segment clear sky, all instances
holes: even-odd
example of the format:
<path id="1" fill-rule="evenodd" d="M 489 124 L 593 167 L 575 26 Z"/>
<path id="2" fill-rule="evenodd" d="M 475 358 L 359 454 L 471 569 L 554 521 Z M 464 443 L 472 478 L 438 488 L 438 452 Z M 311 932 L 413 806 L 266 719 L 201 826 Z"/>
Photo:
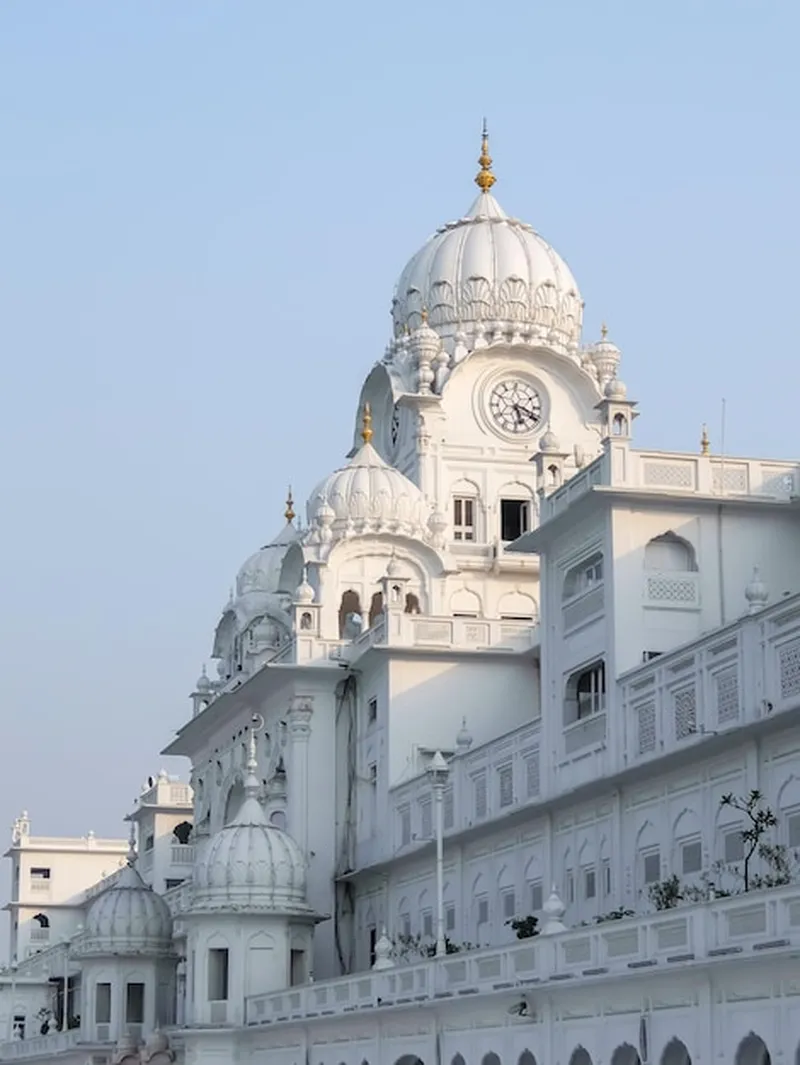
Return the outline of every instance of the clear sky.
<path id="1" fill-rule="evenodd" d="M 405 261 L 438 225 L 462 214 L 473 198 L 481 117 L 489 116 L 499 202 L 534 225 L 567 258 L 586 299 L 586 339 L 596 339 L 602 318 L 623 351 L 622 377 L 641 406 L 636 439 L 645 446 L 697 450 L 703 420 L 718 445 L 720 400 L 727 399 L 727 451 L 783 457 L 798 453 L 798 360 L 794 327 L 800 241 L 799 6 L 794 0 L 559 1 L 541 0 L 269 3 L 265 0 L 4 0 L 0 6 L 0 312 L 2 512 L 0 566 L 3 767 L 0 776 L 0 826 L 27 806 L 36 833 L 117 833 L 143 778 L 163 763 L 158 753 L 190 711 L 186 695 L 197 677 L 229 586 L 242 560 L 280 529 L 287 480 L 300 500 L 346 453 L 360 382 L 388 341 L 391 288 Z"/>

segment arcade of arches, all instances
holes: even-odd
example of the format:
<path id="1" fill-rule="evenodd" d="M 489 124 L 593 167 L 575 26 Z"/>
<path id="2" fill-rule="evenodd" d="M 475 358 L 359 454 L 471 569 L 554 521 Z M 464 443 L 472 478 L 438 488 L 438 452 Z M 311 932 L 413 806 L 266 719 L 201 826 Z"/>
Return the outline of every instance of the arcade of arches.
<path id="1" fill-rule="evenodd" d="M 772 1065 L 773 1059 L 763 1039 L 755 1033 L 751 1032 L 741 1040 L 729 1065 Z M 686 1046 L 679 1038 L 675 1037 L 664 1046 L 660 1053 L 652 1054 L 650 1058 L 654 1065 L 692 1065 L 692 1059 Z M 622 1043 L 612 1053 L 609 1065 L 643 1065 L 639 1051 L 630 1044 Z M 471 1061 L 460 1053 L 456 1053 L 448 1065 L 507 1065 L 496 1053 L 490 1052 L 483 1055 L 479 1063 L 476 1059 Z M 591 1054 L 583 1046 L 577 1046 L 570 1056 L 568 1065 L 595 1065 Z M 519 1056 L 513 1065 L 547 1065 L 538 1061 L 532 1052 L 526 1049 Z M 393 1065 L 430 1065 L 413 1055 L 403 1055 Z M 793 1065 L 800 1065 L 800 1044 L 799 1042 L 792 1061 Z M 365 1060 L 361 1065 L 370 1065 Z"/>

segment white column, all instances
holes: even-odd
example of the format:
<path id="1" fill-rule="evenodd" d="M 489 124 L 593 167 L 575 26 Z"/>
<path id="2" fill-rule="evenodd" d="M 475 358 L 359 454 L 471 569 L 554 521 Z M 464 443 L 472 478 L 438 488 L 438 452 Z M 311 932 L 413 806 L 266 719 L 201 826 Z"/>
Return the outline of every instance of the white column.
<path id="1" fill-rule="evenodd" d="M 288 715 L 289 751 L 287 771 L 288 811 L 289 831 L 304 853 L 308 851 L 309 771 L 309 740 L 311 732 L 310 722 L 313 714 L 313 696 L 296 696 L 292 698 Z"/>

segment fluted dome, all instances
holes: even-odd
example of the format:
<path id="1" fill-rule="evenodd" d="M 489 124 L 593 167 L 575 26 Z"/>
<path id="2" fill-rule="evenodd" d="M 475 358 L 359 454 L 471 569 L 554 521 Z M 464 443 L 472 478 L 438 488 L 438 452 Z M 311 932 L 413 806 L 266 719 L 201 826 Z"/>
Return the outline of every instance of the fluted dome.
<path id="1" fill-rule="evenodd" d="M 172 920 L 169 908 L 164 899 L 145 884 L 135 867 L 135 860 L 132 856 L 113 884 L 94 899 L 87 910 L 83 934 L 73 943 L 73 953 L 83 956 L 142 955 L 156 956 L 173 954 Z"/>
<path id="2" fill-rule="evenodd" d="M 191 912 L 228 911 L 251 911 L 311 915 L 312 911 L 306 901 L 307 862 L 299 846 L 289 834 L 269 823 L 258 799 L 259 782 L 255 775 L 255 745 L 251 743 L 247 779 L 245 783 L 246 796 L 236 816 L 212 838 L 194 865 Z"/>
<path id="3" fill-rule="evenodd" d="M 320 483 L 311 494 L 307 506 L 308 520 L 313 529 L 320 527 L 330 530 L 333 539 L 371 532 L 401 533 L 425 539 L 428 534 L 427 523 L 432 511 L 419 488 L 397 469 L 387 464 L 370 443 L 371 430 L 364 430 L 365 442 L 346 466 L 337 470 Z"/>
<path id="4" fill-rule="evenodd" d="M 482 190 L 465 217 L 441 227 L 410 260 L 397 282 L 392 309 L 396 335 L 419 324 L 422 310 L 427 308 L 429 324 L 443 337 L 459 330 L 473 333 L 477 324 L 545 337 L 556 331 L 566 343 L 577 344 L 580 336 L 583 303 L 575 280 L 565 261 L 530 225 L 508 216 L 488 189 Z"/>
<path id="5" fill-rule="evenodd" d="M 288 548 L 298 537 L 298 531 L 291 522 L 287 522 L 279 534 L 270 542 L 251 555 L 242 566 L 237 574 L 235 587 L 237 599 L 253 593 L 268 594 L 277 593 L 282 564 Z"/>

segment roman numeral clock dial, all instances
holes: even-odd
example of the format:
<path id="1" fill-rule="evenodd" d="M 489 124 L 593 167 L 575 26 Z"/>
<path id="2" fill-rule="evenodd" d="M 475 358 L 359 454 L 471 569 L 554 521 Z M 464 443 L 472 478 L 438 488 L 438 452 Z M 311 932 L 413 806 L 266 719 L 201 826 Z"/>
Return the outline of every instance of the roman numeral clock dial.
<path id="1" fill-rule="evenodd" d="M 542 403 L 540 395 L 532 385 L 524 380 L 515 378 L 502 381 L 493 388 L 489 397 L 489 409 L 491 417 L 496 426 L 505 433 L 517 436 L 534 432 L 540 426 L 542 419 Z"/>

